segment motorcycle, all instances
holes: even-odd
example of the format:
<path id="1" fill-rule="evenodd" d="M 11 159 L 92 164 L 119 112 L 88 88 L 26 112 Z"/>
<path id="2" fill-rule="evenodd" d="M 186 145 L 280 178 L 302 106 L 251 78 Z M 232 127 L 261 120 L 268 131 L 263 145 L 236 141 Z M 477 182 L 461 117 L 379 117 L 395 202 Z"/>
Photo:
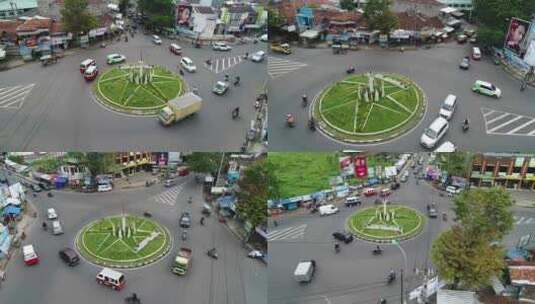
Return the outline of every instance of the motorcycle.
<path id="1" fill-rule="evenodd" d="M 128 304 L 141 304 L 141 300 L 138 298 L 136 293 L 134 293 L 130 296 L 125 298 L 125 303 Z"/>
<path id="2" fill-rule="evenodd" d="M 48 191 L 47 196 L 51 198 L 52 196 L 53 198 L 53 195 L 50 191 L 49 193 Z"/>
<path id="3" fill-rule="evenodd" d="M 239 108 L 237 108 L 233 110 L 232 113 L 232 118 L 235 119 L 239 117 Z"/>
<path id="4" fill-rule="evenodd" d="M 292 114 L 288 114 L 286 118 L 286 122 L 288 127 L 293 128 L 295 125 L 295 118 Z"/>
<path id="5" fill-rule="evenodd" d="M 187 232 L 185 231 L 183 231 L 181 237 L 182 241 L 186 241 L 188 237 Z"/>
<path id="6" fill-rule="evenodd" d="M 218 255 L 216 250 L 217 249 L 213 248 L 209 250 L 208 249 L 207 254 L 208 256 L 214 259 L 218 259 Z"/>
<path id="7" fill-rule="evenodd" d="M 179 72 L 180 75 L 183 76 L 184 76 L 184 73 L 182 69 L 180 69 Z"/>
<path id="8" fill-rule="evenodd" d="M 309 120 L 309 125 L 308 125 L 310 130 L 313 131 L 317 130 L 316 129 L 315 121 L 312 119 Z"/>
<path id="9" fill-rule="evenodd" d="M 152 218 L 152 214 L 150 212 L 146 211 L 144 213 L 143 211 L 143 216 L 146 217 L 150 218 L 151 216 Z"/>
<path id="10" fill-rule="evenodd" d="M 390 284 L 394 282 L 396 278 L 396 276 L 394 272 L 393 272 L 389 273 L 389 274 L 387 278 L 387 284 Z"/>
<path id="11" fill-rule="evenodd" d="M 339 244 L 335 244 L 334 248 L 335 252 L 335 253 L 339 253 L 341 250 L 340 245 Z"/>
<path id="12" fill-rule="evenodd" d="M 205 61 L 206 65 L 211 66 L 212 64 L 211 60 L 209 59 Z"/>
<path id="13" fill-rule="evenodd" d="M 235 85 L 233 86 L 239 86 L 240 82 L 240 79 L 238 78 L 236 78 L 233 84 Z"/>
<path id="14" fill-rule="evenodd" d="M 387 300 L 384 298 L 380 298 L 377 303 L 380 304 L 387 304 Z"/>
<path id="15" fill-rule="evenodd" d="M 467 132 L 469 129 L 469 124 L 465 123 L 463 123 L 462 128 L 463 132 Z"/>
<path id="16" fill-rule="evenodd" d="M 376 256 L 379 255 L 381 255 L 383 251 L 384 250 L 375 248 L 374 250 L 373 248 L 372 254 Z"/>
<path id="17" fill-rule="evenodd" d="M 351 74 L 355 72 L 355 67 L 351 66 L 346 70 L 347 75 L 348 74 Z"/>
<path id="18" fill-rule="evenodd" d="M 302 99 L 302 105 L 303 107 L 307 107 L 308 101 L 308 100 L 307 96 L 303 96 Z"/>

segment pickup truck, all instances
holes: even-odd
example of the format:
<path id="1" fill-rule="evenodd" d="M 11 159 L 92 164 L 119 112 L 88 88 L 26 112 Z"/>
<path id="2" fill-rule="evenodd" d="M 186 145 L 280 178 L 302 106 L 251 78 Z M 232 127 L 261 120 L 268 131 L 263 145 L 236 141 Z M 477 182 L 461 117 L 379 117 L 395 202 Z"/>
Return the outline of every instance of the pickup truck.
<path id="1" fill-rule="evenodd" d="M 163 125 L 168 126 L 185 118 L 192 115 L 201 110 L 202 104 L 202 99 L 194 93 L 189 92 L 180 97 L 170 100 L 166 106 L 160 110 L 158 117 L 160 121 Z"/>
<path id="2" fill-rule="evenodd" d="M 191 248 L 181 247 L 178 252 L 174 260 L 174 262 L 171 271 L 176 274 L 179 275 L 185 275 L 187 272 L 189 268 L 191 260 L 192 252 Z"/>

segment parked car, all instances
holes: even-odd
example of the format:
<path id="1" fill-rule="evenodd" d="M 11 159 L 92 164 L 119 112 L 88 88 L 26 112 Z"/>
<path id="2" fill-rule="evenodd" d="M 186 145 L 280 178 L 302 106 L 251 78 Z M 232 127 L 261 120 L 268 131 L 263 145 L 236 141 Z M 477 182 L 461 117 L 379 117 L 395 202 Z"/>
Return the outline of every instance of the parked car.
<path id="1" fill-rule="evenodd" d="M 125 61 L 126 59 L 127 58 L 123 55 L 115 53 L 116 54 L 111 54 L 107 56 L 107 63 L 111 65 L 112 64 L 121 63 Z"/>
<path id="2" fill-rule="evenodd" d="M 75 266 L 80 263 L 80 259 L 78 255 L 75 250 L 74 250 L 70 248 L 66 247 L 64 248 L 58 252 L 59 258 L 69 266 Z"/>
<path id="3" fill-rule="evenodd" d="M 262 62 L 264 60 L 265 56 L 265 52 L 263 51 L 257 51 L 251 58 L 251 60 L 254 62 Z"/>
<path id="4" fill-rule="evenodd" d="M 268 34 L 264 34 L 260 36 L 260 41 L 264 42 L 268 42 Z"/>
<path id="5" fill-rule="evenodd" d="M 477 79 L 472 88 L 473 91 L 478 93 L 481 94 L 497 98 L 500 98 L 502 93 L 501 90 L 492 84 L 491 83 L 479 80 L 478 81 Z"/>
<path id="6" fill-rule="evenodd" d="M 333 233 L 332 234 L 332 235 L 335 239 L 343 242 L 346 244 L 347 244 L 353 241 L 354 238 L 352 234 L 348 232 L 341 231 L 337 231 Z"/>
<path id="7" fill-rule="evenodd" d="M 213 50 L 220 51 L 230 51 L 232 48 L 225 43 L 223 42 L 214 42 L 212 46 Z"/>
<path id="8" fill-rule="evenodd" d="M 215 85 L 212 90 L 212 92 L 218 95 L 223 95 L 227 92 L 229 87 L 229 83 L 224 81 L 217 81 Z"/>
<path id="9" fill-rule="evenodd" d="M 50 220 L 54 220 L 58 218 L 58 216 L 54 208 L 49 208 L 47 211 L 47 218 Z"/>
<path id="10" fill-rule="evenodd" d="M 470 66 L 470 62 L 469 57 L 464 57 L 461 61 L 459 65 L 460 70 L 461 69 L 468 70 Z"/>
<path id="11" fill-rule="evenodd" d="M 35 192 L 41 192 L 42 190 L 39 186 L 35 184 L 31 184 L 31 189 Z"/>
<path id="12" fill-rule="evenodd" d="M 454 186 L 451 186 L 451 185 L 446 187 L 446 192 L 447 192 L 453 195 L 458 194 L 462 191 L 462 189 Z"/>
<path id="13" fill-rule="evenodd" d="M 408 181 L 409 175 L 408 171 L 405 171 L 402 175 L 400 179 L 400 181 L 404 183 Z"/>
<path id="14" fill-rule="evenodd" d="M 160 37 L 156 35 L 152 35 L 152 42 L 157 45 L 161 45 L 162 41 Z"/>
<path id="15" fill-rule="evenodd" d="M 469 37 L 463 34 L 461 34 L 457 36 L 457 42 L 460 44 L 465 43 L 467 40 L 468 38 Z"/>
<path id="16" fill-rule="evenodd" d="M 188 213 L 190 212 L 182 212 L 181 216 L 179 220 L 179 223 L 180 227 L 185 228 L 190 228 L 191 226 L 191 215 Z"/>
<path id="17" fill-rule="evenodd" d="M 107 192 L 112 190 L 112 186 L 109 184 L 99 184 L 97 190 L 99 192 Z"/>
<path id="18" fill-rule="evenodd" d="M 249 252 L 247 256 L 250 258 L 256 259 L 260 259 L 266 255 L 261 251 L 259 250 L 253 250 Z"/>
<path id="19" fill-rule="evenodd" d="M 187 71 L 191 73 L 197 72 L 196 71 L 196 67 L 193 61 L 188 57 L 183 57 L 180 61 L 180 65 Z"/>

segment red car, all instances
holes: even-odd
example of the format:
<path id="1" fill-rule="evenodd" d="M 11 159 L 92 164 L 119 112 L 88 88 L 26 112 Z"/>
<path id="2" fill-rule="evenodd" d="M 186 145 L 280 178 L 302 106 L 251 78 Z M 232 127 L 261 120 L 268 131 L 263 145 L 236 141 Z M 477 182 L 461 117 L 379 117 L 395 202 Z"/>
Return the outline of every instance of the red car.
<path id="1" fill-rule="evenodd" d="M 85 60 L 80 64 L 80 72 L 82 73 L 90 66 L 96 66 L 96 61 L 93 59 L 90 58 Z"/>
<path id="2" fill-rule="evenodd" d="M 86 69 L 85 70 L 83 74 L 85 79 L 85 80 L 90 81 L 95 79 L 98 74 L 98 70 L 96 66 L 95 65 L 91 65 Z"/>
<path id="3" fill-rule="evenodd" d="M 368 188 L 363 191 L 363 195 L 367 197 L 376 195 L 377 193 L 377 191 L 373 188 Z"/>

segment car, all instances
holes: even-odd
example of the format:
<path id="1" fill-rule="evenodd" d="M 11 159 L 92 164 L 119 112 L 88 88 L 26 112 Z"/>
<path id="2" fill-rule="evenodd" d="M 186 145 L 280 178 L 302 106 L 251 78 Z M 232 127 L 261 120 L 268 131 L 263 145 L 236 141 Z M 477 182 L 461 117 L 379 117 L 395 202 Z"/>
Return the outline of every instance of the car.
<path id="1" fill-rule="evenodd" d="M 345 204 L 346 207 L 351 207 L 359 205 L 361 202 L 360 197 L 358 196 L 350 196 L 352 197 L 347 197 L 344 204 Z"/>
<path id="2" fill-rule="evenodd" d="M 39 186 L 35 184 L 31 184 L 31 186 L 30 186 L 33 191 L 36 192 L 41 192 L 42 190 Z"/>
<path id="3" fill-rule="evenodd" d="M 339 210 L 339 209 L 333 205 L 331 204 L 327 205 L 321 206 L 318 208 L 320 215 L 321 216 L 334 214 L 340 211 Z"/>
<path id="4" fill-rule="evenodd" d="M 354 238 L 352 234 L 347 232 L 341 231 L 337 231 L 333 233 L 332 234 L 333 238 L 340 241 L 345 242 L 343 243 L 347 244 L 353 241 Z"/>
<path id="5" fill-rule="evenodd" d="M 177 55 L 181 55 L 182 53 L 182 48 L 178 45 L 174 43 L 172 43 L 171 45 L 170 43 L 169 49 L 173 54 Z"/>
<path id="6" fill-rule="evenodd" d="M 478 37 L 474 36 L 470 38 L 469 41 L 470 44 L 476 44 L 477 42 L 477 38 Z"/>
<path id="7" fill-rule="evenodd" d="M 196 71 L 196 67 L 193 61 L 188 57 L 183 57 L 180 61 L 180 65 L 187 71 L 191 73 L 197 72 Z"/>
<path id="8" fill-rule="evenodd" d="M 386 197 L 390 195 L 391 194 L 391 190 L 387 188 L 383 188 L 382 190 L 381 188 L 380 195 L 382 197 Z"/>
<path id="9" fill-rule="evenodd" d="M 55 220 L 59 217 L 58 216 L 54 208 L 49 208 L 47 211 L 47 218 L 50 220 Z"/>
<path id="10" fill-rule="evenodd" d="M 82 73 L 90 66 L 96 66 L 96 61 L 93 59 L 89 58 L 87 59 L 86 59 L 80 63 L 80 72 Z"/>
<path id="11" fill-rule="evenodd" d="M 181 216 L 179 220 L 179 223 L 180 227 L 185 228 L 190 228 L 191 226 L 191 216 L 189 212 L 182 212 Z"/>
<path id="12" fill-rule="evenodd" d="M 400 183 L 398 182 L 393 182 L 391 185 L 390 189 L 392 190 L 396 190 L 400 188 Z"/>
<path id="13" fill-rule="evenodd" d="M 249 252 L 247 256 L 250 258 L 256 259 L 256 258 L 260 259 L 260 258 L 264 257 L 264 253 L 259 250 L 253 250 Z"/>
<path id="14" fill-rule="evenodd" d="M 431 204 L 428 209 L 428 216 L 431 218 L 437 218 L 438 214 L 438 212 L 434 204 Z"/>
<path id="15" fill-rule="evenodd" d="M 212 44 L 212 49 L 216 51 L 230 51 L 232 48 L 225 43 L 223 42 L 216 42 Z"/>
<path id="16" fill-rule="evenodd" d="M 404 183 L 408 181 L 409 176 L 408 171 L 405 171 L 402 175 L 400 179 L 401 182 Z"/>
<path id="17" fill-rule="evenodd" d="M 254 62 L 262 62 L 264 60 L 265 56 L 265 52 L 263 51 L 257 51 L 251 58 L 251 60 Z"/>
<path id="18" fill-rule="evenodd" d="M 472 52 L 472 58 L 475 60 L 480 60 L 481 58 L 481 49 L 480 51 L 479 47 L 473 47 Z"/>
<path id="19" fill-rule="evenodd" d="M 111 54 L 107 56 L 107 63 L 111 65 L 112 64 L 121 63 L 125 61 L 126 59 L 127 58 L 123 55 L 119 54 Z"/>
<path id="20" fill-rule="evenodd" d="M 376 195 L 377 193 L 377 191 L 373 188 L 368 188 L 363 191 L 363 195 L 367 197 Z"/>
<path id="21" fill-rule="evenodd" d="M 212 92 L 218 95 L 223 95 L 227 92 L 229 87 L 229 83 L 227 82 L 221 81 L 217 81 L 213 89 L 212 88 Z"/>
<path id="22" fill-rule="evenodd" d="M 75 250 L 74 250 L 70 248 L 66 247 L 64 248 L 58 252 L 59 258 L 69 266 L 75 266 L 79 264 L 80 260 L 79 256 L 78 255 Z"/>
<path id="23" fill-rule="evenodd" d="M 491 83 L 479 80 L 476 80 L 471 90 L 480 94 L 489 96 L 491 97 L 500 98 L 502 94 L 501 90 L 492 84 Z"/>
<path id="24" fill-rule="evenodd" d="M 470 62 L 469 57 L 464 57 L 461 61 L 459 65 L 460 70 L 461 69 L 468 70 L 470 66 Z"/>
<path id="25" fill-rule="evenodd" d="M 467 35 L 461 34 L 457 36 L 457 42 L 460 44 L 465 43 L 467 41 L 468 37 Z"/>
<path id="26" fill-rule="evenodd" d="M 268 35 L 267 33 L 262 35 L 261 35 L 259 39 L 260 39 L 260 41 L 264 42 L 268 42 Z"/>
<path id="27" fill-rule="evenodd" d="M 462 189 L 454 186 L 452 186 L 451 185 L 446 187 L 446 192 L 453 195 L 458 194 L 462 191 Z"/>
<path id="28" fill-rule="evenodd" d="M 454 113 L 456 106 L 457 102 L 457 98 L 454 94 L 449 94 L 445 99 L 442 104 L 439 113 L 440 116 L 446 118 L 444 119 L 450 120 L 452 117 Z"/>
<path id="29" fill-rule="evenodd" d="M 52 233 L 55 235 L 59 235 L 64 233 L 62 229 L 62 227 L 59 221 L 57 219 L 52 222 Z"/>
<path id="30" fill-rule="evenodd" d="M 166 179 L 164 183 L 164 187 L 171 187 L 175 185 L 176 185 L 176 180 L 174 179 Z"/>
<path id="31" fill-rule="evenodd" d="M 433 148 L 436 145 L 449 129 L 449 124 L 447 120 L 443 117 L 439 116 L 432 122 L 430 126 L 426 128 L 424 132 L 421 136 L 420 141 L 421 145 L 429 149 Z"/>
<path id="32" fill-rule="evenodd" d="M 157 45 L 161 45 L 162 41 L 160 37 L 156 35 L 152 35 L 152 42 Z"/>
<path id="33" fill-rule="evenodd" d="M 112 186 L 109 184 L 99 184 L 97 188 L 97 191 L 100 192 L 107 192 L 112 190 Z"/>

